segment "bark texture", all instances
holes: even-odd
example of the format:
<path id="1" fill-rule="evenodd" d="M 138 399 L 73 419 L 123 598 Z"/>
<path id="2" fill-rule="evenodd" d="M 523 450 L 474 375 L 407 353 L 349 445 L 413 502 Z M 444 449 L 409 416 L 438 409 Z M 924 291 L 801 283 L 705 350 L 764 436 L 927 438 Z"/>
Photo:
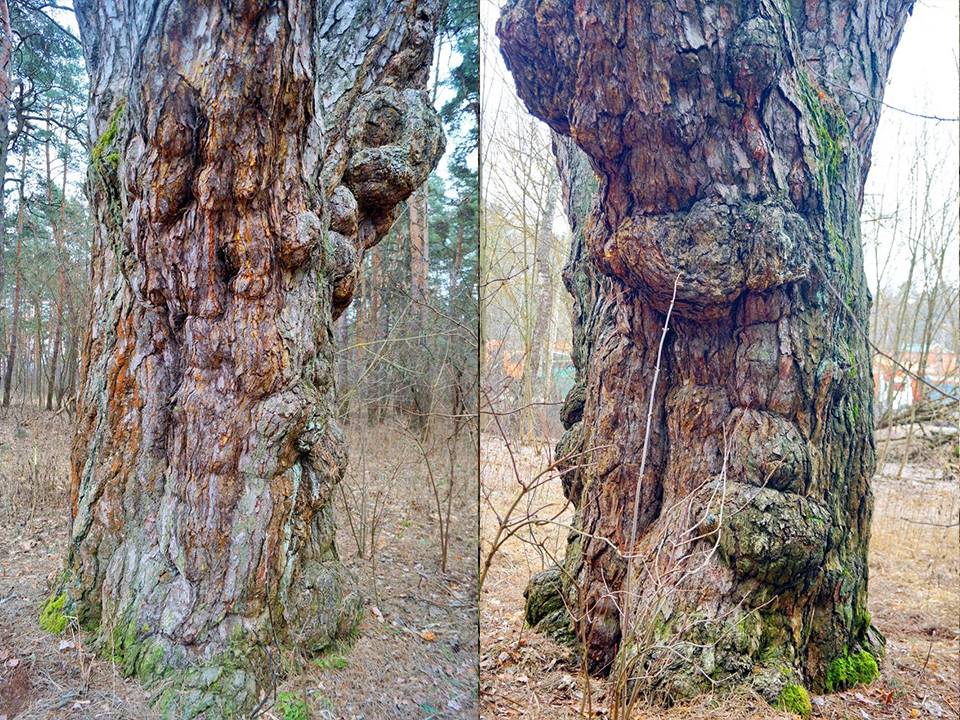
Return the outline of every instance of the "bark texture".
<path id="1" fill-rule="evenodd" d="M 564 489 L 576 504 L 578 529 L 570 536 L 565 591 L 580 602 L 575 629 L 585 641 L 591 671 L 607 672 L 617 656 L 632 658 L 630 677 L 668 702 L 723 684 L 750 682 L 773 700 L 789 683 L 836 690 L 839 670 L 862 652 L 879 657 L 883 644 L 867 613 L 867 562 L 874 464 L 871 363 L 865 339 L 870 300 L 863 272 L 858 213 L 880 104 L 890 58 L 912 5 L 911 0 L 686 0 L 675 2 L 513 0 L 503 10 L 497 29 L 504 55 L 526 106 L 562 137 L 554 143 L 575 238 L 565 280 L 575 299 L 574 354 L 579 379 L 562 411 L 566 432 L 557 454 L 586 453 L 564 477 Z M 657 386 L 644 474 L 640 464 L 658 344 L 677 277 L 677 293 Z M 593 195 L 574 141 L 587 158 L 600 184 Z"/>
<path id="2" fill-rule="evenodd" d="M 361 601 L 334 547 L 332 495 L 347 460 L 343 435 L 334 418 L 333 321 L 350 303 L 362 255 L 389 230 L 395 207 L 423 182 L 443 151 L 442 130 L 424 92 L 440 5 L 433 0 L 336 0 L 228 3 L 224 2 L 77 0 L 76 9 L 91 85 L 90 129 L 92 154 L 87 186 L 96 215 L 89 328 L 84 344 L 77 427 L 72 454 L 72 535 L 61 587 L 43 610 L 50 627 L 62 613 L 99 632 L 103 645 L 124 667 L 150 684 L 164 678 L 160 703 L 167 717 L 237 717 L 251 707 L 279 670 L 267 650 L 279 643 L 312 655 L 353 631 Z"/>

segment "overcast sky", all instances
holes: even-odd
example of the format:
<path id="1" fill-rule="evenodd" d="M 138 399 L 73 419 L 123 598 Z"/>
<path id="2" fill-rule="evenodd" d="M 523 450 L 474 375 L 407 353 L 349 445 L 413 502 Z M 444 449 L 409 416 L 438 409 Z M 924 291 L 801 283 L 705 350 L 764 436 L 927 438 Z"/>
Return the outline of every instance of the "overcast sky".
<path id="1" fill-rule="evenodd" d="M 921 114 L 954 119 L 960 117 L 960 77 L 958 73 L 960 5 L 956 0 L 919 0 L 907 23 L 900 43 L 894 55 L 884 99 L 890 107 L 883 109 L 873 148 L 873 161 L 865 189 L 868 199 L 875 199 L 882 194 L 884 208 L 893 208 L 898 200 L 906 202 L 908 170 L 916 140 L 925 132 L 929 140 L 929 162 L 943 160 L 942 181 L 933 189 L 942 204 L 951 189 L 955 191 L 960 173 L 960 122 L 940 122 L 913 117 L 892 109 L 897 108 Z M 954 230 L 953 243 L 947 257 L 949 276 L 956 283 L 960 278 L 960 243 Z M 886 271 L 891 283 L 897 283 L 905 279 L 906 264 L 893 262 Z M 868 281 L 875 285 L 875 267 L 871 253 L 867 252 L 865 259 Z M 864 223 L 864 233 L 867 238 L 873 229 Z M 953 207 L 953 216 L 960 214 L 960 208 Z M 881 231 L 881 244 L 888 237 Z"/>

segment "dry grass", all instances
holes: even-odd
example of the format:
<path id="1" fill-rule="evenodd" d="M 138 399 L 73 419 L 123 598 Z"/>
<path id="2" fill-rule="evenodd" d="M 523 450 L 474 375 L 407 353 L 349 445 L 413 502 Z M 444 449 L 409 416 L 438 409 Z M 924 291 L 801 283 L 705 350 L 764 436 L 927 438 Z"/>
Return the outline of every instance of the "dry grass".
<path id="1" fill-rule="evenodd" d="M 365 465 L 372 493 L 390 484 L 384 519 L 373 558 L 360 558 L 341 503 L 338 509 L 338 544 L 342 559 L 356 572 L 366 603 L 357 643 L 343 655 L 347 667 L 319 669 L 311 674 L 315 699 L 323 695 L 334 709 L 332 718 L 377 720 L 417 718 L 441 720 L 477 717 L 477 633 L 475 543 L 477 524 L 475 448 L 462 447 L 454 499 L 447 573 L 440 572 L 440 553 L 433 497 L 416 447 L 394 430 L 384 427 L 366 431 L 367 437 L 361 442 L 355 429 L 347 433 L 351 448 L 351 483 Z M 366 463 L 359 455 L 359 447 L 367 447 Z M 395 467 L 402 468 L 393 481 Z"/>
<path id="2" fill-rule="evenodd" d="M 896 481 L 897 464 L 891 463 L 874 479 L 875 505 L 870 556 L 870 608 L 873 620 L 889 639 L 881 677 L 873 685 L 814 700 L 814 716 L 833 720 L 885 718 L 957 718 L 960 705 L 958 682 L 958 642 L 960 638 L 960 548 L 957 527 L 939 527 L 956 523 L 960 514 L 960 493 L 955 479 L 943 479 L 940 467 L 914 462 L 907 464 L 903 479 Z M 586 691 L 575 653 L 523 627 L 523 591 L 531 574 L 552 563 L 531 543 L 512 539 L 497 556 L 480 598 L 481 664 L 481 718 L 537 718 L 559 720 L 588 717 L 606 717 L 608 683 L 592 679 Z M 648 720 L 685 720 L 692 717 L 743 720 L 786 718 L 755 695 L 743 692 L 724 697 L 707 696 L 675 708 L 641 707 L 633 717 Z M 481 446 L 481 534 L 488 542 L 497 516 L 515 492 L 516 482 L 512 464 L 502 439 L 484 436 Z M 514 448 L 520 476 L 531 477 L 550 463 L 548 453 Z M 564 504 L 559 481 L 538 489 L 537 507 L 555 508 Z M 553 526 L 536 536 L 552 553 L 562 552 L 565 532 Z"/>
<path id="3" fill-rule="evenodd" d="M 358 556 L 342 507 L 338 507 L 338 542 L 342 559 L 355 572 L 366 603 L 356 642 L 284 681 L 276 691 L 298 694 L 307 700 L 312 718 L 382 720 L 398 718 L 449 719 L 477 716 L 477 635 L 475 543 L 477 524 L 475 450 L 462 452 L 453 501 L 449 571 L 440 573 L 435 514 L 430 490 L 414 447 L 389 429 L 368 430 L 366 462 L 372 492 L 384 485 L 390 463 L 403 465 L 391 484 L 375 561 Z M 47 635 L 38 625 L 38 609 L 61 565 L 68 534 L 68 462 L 71 428 L 67 418 L 41 413 L 20 416 L 0 413 L 0 718 L 53 719 L 150 720 L 157 717 L 139 683 L 122 678 L 113 663 L 102 660 L 87 647 L 84 636 L 71 632 L 64 638 Z M 361 455 L 356 430 L 349 430 L 352 472 L 356 472 Z M 282 717 L 276 709 L 268 707 L 262 718 Z"/>
<path id="4" fill-rule="evenodd" d="M 85 638 L 70 628 L 64 638 L 54 637 L 39 629 L 38 606 L 49 596 L 51 583 L 61 567 L 69 529 L 69 472 L 70 422 L 65 416 L 8 410 L 0 414 L 0 662 L 0 717 L 37 719 L 84 718 L 112 719 L 141 718 L 148 720 L 158 717 L 146 703 L 144 691 L 135 683 L 120 677 L 114 664 L 100 660 L 87 646 Z"/>

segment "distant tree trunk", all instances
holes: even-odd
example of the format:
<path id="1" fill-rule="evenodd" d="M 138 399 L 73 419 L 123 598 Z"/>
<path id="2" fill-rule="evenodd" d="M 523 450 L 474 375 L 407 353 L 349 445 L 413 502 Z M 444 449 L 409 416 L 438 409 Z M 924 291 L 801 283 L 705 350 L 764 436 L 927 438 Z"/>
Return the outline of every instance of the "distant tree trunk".
<path id="1" fill-rule="evenodd" d="M 26 169 L 26 152 L 22 152 L 21 170 L 18 194 L 19 199 L 18 214 L 16 251 L 15 284 L 9 346 L 8 350 L 4 377 L 3 400 L 3 406 L 8 407 L 10 403 L 12 379 L 17 351 L 18 336 L 20 313 L 20 301 L 22 281 L 22 243 L 24 219 L 24 188 Z"/>
<path id="2" fill-rule="evenodd" d="M 583 149 L 600 182 L 593 205 L 585 214 L 575 196 L 586 185 L 566 186 L 567 207 L 578 206 L 573 256 L 564 276 L 575 297 L 574 351 L 579 377 L 563 411 L 566 432 L 558 453 L 588 452 L 564 478 L 564 488 L 579 509 L 565 564 L 575 581 L 565 587 L 582 602 L 576 633 L 585 639 L 590 671 L 606 672 L 617 663 L 646 692 L 674 701 L 723 684 L 750 683 L 772 700 L 788 682 L 828 691 L 840 683 L 830 664 L 856 653 L 882 654 L 882 641 L 867 612 L 867 561 L 874 463 L 871 363 L 865 336 L 870 301 L 863 272 L 858 215 L 880 104 L 891 57 L 912 4 L 910 0 L 811 0 L 801 3 L 707 1 L 688 3 L 592 0 L 574 5 L 536 0 L 512 0 L 497 24 L 502 49 L 521 96 L 532 112 Z M 657 351 L 676 280 L 676 297 L 653 402 L 647 461 L 640 472 Z M 563 140 L 557 146 L 561 174 L 577 166 Z"/>
<path id="3" fill-rule="evenodd" d="M 425 181 L 413 194 L 408 203 L 410 234 L 410 252 L 411 295 L 413 303 L 415 346 L 421 349 L 420 359 L 427 357 L 428 342 L 424 335 L 428 334 L 429 304 L 429 253 L 428 186 Z M 421 363 L 414 371 L 411 387 L 414 412 L 413 421 L 415 426 L 422 429 L 426 426 L 432 404 L 432 387 L 427 365 Z"/>
<path id="4" fill-rule="evenodd" d="M 42 393 L 43 381 L 42 363 L 43 351 L 43 326 L 42 301 L 39 284 L 33 297 L 34 317 L 34 336 L 33 347 L 34 385 L 33 389 L 37 402 L 37 407 L 42 409 L 42 401 L 43 397 Z"/>
<path id="5" fill-rule="evenodd" d="M 458 221 L 457 232 L 457 243 L 452 271 L 450 296 L 454 301 L 460 290 L 460 276 L 462 265 L 464 237 L 464 230 L 462 221 Z"/>
<path id="6" fill-rule="evenodd" d="M 46 400 L 46 410 L 52 410 L 54 406 L 53 400 L 56 388 L 59 387 L 58 381 L 59 359 L 61 351 L 63 314 L 66 291 L 66 272 L 64 258 L 65 198 L 68 164 L 66 155 L 64 161 L 58 222 L 54 225 L 54 234 L 57 256 L 58 278 L 58 293 L 54 316 L 54 333 L 50 359 L 50 375 Z M 57 393 L 57 404 L 58 408 L 61 394 Z"/>
<path id="7" fill-rule="evenodd" d="M 553 228 L 558 192 L 559 178 L 554 174 L 549 178 L 537 233 L 534 260 L 536 278 L 534 318 L 531 340 L 531 357 L 529 365 L 534 396 L 542 399 L 547 378 L 541 376 L 544 355 L 552 352 L 548 345 L 555 292 L 551 266 Z"/>
<path id="8" fill-rule="evenodd" d="M 76 378 L 79 358 L 80 330 L 78 319 L 71 293 L 66 293 L 67 315 L 70 319 L 67 332 L 66 375 L 64 383 L 60 386 L 57 399 L 57 408 L 63 407 L 64 398 L 67 398 L 69 408 L 76 393 Z"/>
<path id="9" fill-rule="evenodd" d="M 428 211 L 428 189 L 426 183 L 415 191 L 408 203 L 410 223 L 411 275 L 411 295 L 415 304 L 414 312 L 418 320 L 418 326 L 421 331 L 427 324 L 429 296 L 429 234 Z"/>
<path id="10" fill-rule="evenodd" d="M 83 351 L 77 425 L 72 454 L 72 533 L 65 573 L 43 614 L 52 630 L 61 611 L 94 630 L 123 670 L 162 692 L 159 706 L 168 717 L 235 718 L 247 713 L 280 672 L 271 648 L 277 641 L 311 657 L 351 631 L 360 613 L 360 599 L 336 552 L 332 497 L 346 464 L 345 440 L 335 418 L 335 322 L 350 302 L 361 258 L 390 228 L 395 207 L 424 181 L 442 152 L 442 132 L 425 93 L 439 4 L 433 0 L 367 0 L 363 3 L 170 1 L 162 6 L 113 0 L 77 0 L 76 11 L 91 84 L 91 162 L 87 185 L 95 218 L 89 316 Z"/>
<path id="11" fill-rule="evenodd" d="M 382 246 L 377 245 L 370 250 L 371 260 L 370 264 L 369 295 L 369 309 L 367 321 L 370 338 L 380 337 L 383 331 L 380 314 L 382 277 L 381 260 Z M 382 386 L 379 373 L 373 371 L 367 385 L 370 389 L 370 398 L 368 402 L 368 420 L 372 422 L 378 422 L 383 419 L 384 405 Z"/>
<path id="12" fill-rule="evenodd" d="M 382 280 L 381 259 L 381 248 L 377 246 L 370 250 L 371 257 L 370 306 L 368 321 L 372 328 L 372 333 L 375 335 L 381 332 L 380 317 L 381 293 Z"/>

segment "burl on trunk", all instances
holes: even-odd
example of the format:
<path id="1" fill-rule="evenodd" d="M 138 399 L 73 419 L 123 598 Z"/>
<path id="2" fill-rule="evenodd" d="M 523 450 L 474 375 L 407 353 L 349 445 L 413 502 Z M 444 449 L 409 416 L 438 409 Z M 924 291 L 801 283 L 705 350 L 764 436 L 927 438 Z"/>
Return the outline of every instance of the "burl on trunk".
<path id="1" fill-rule="evenodd" d="M 54 630 L 72 616 L 86 629 L 98 629 L 101 645 L 131 673 L 151 684 L 164 679 L 161 705 L 170 717 L 234 717 L 255 704 L 272 675 L 270 654 L 277 643 L 311 656 L 352 631 L 360 614 L 360 598 L 334 547 L 332 493 L 347 463 L 344 436 L 334 419 L 333 322 L 349 304 L 362 255 L 389 230 L 396 206 L 424 181 L 443 151 L 441 127 L 425 93 L 439 8 L 436 0 L 373 0 L 229 2 L 77 0 L 76 9 L 91 83 L 89 192 L 95 212 L 91 312 L 83 356 L 83 379 L 72 459 L 72 532 L 65 572 L 56 593 L 43 609 L 43 623 Z"/>
<path id="2" fill-rule="evenodd" d="M 884 644 L 867 611 L 867 561 L 874 464 L 871 363 L 865 336 L 870 300 L 863 272 L 858 213 L 889 62 L 913 2 L 909 0 L 686 0 L 678 2 L 509 0 L 496 28 L 520 97 L 559 136 L 554 145 L 575 232 L 572 258 L 564 275 L 575 298 L 575 354 L 579 379 L 563 410 L 566 432 L 557 452 L 571 458 L 563 487 L 578 509 L 562 575 L 547 574 L 529 590 L 537 606 L 552 607 L 543 594 L 562 584 L 576 634 L 584 640 L 591 671 L 623 670 L 632 686 L 669 702 L 721 685 L 751 683 L 771 699 L 803 692 L 796 684 L 827 691 L 872 678 Z M 676 281 L 676 297 L 653 402 L 650 398 L 657 351 Z M 645 470 L 640 472 L 648 407 L 653 407 Z M 597 179 L 583 177 L 584 154 Z"/>

